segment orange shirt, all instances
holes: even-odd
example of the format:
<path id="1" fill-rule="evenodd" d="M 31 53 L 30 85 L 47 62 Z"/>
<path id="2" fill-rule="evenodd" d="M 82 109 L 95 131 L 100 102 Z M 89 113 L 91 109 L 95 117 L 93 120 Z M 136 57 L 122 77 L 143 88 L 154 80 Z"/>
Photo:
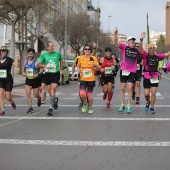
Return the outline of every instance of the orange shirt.
<path id="1" fill-rule="evenodd" d="M 85 81 L 95 81 L 94 67 L 93 63 L 98 65 L 98 62 L 96 57 L 91 55 L 91 56 L 88 57 L 84 56 L 80 56 L 79 60 L 78 61 L 78 65 L 80 66 L 81 70 L 80 76 L 80 80 Z"/>

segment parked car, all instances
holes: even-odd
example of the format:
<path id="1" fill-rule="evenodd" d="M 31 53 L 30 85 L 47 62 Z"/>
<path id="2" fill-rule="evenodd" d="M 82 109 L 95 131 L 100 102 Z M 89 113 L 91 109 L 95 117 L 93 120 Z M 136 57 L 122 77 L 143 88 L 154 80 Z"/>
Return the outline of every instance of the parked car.
<path id="1" fill-rule="evenodd" d="M 61 83 L 62 85 L 65 81 L 67 85 L 68 84 L 70 83 L 70 75 L 68 66 L 66 62 L 64 60 L 63 63 L 63 70 L 62 68 L 63 72 L 61 79 Z"/>
<path id="2" fill-rule="evenodd" d="M 65 60 L 69 68 L 70 75 L 70 79 L 71 79 L 72 73 L 72 66 L 74 62 L 74 60 Z M 78 73 L 77 68 L 76 66 L 74 73 L 74 79 L 77 80 L 78 78 Z"/>

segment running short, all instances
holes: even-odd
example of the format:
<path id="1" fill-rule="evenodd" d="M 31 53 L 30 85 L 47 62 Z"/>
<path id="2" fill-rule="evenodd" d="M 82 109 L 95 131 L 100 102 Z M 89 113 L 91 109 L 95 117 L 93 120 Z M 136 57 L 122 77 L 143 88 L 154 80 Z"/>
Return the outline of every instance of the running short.
<path id="1" fill-rule="evenodd" d="M 101 71 L 97 71 L 96 70 L 95 75 L 100 75 L 101 73 Z"/>
<path id="2" fill-rule="evenodd" d="M 58 84 L 59 84 L 60 78 L 60 72 L 55 72 L 57 73 L 45 73 L 45 83 L 47 86 L 51 84 L 51 83 Z"/>
<path id="3" fill-rule="evenodd" d="M 101 75 L 101 79 L 100 77 L 101 82 L 101 86 L 103 86 L 109 83 L 109 82 L 113 84 L 114 84 L 114 81 L 115 77 L 113 76 L 107 76 Z"/>
<path id="4" fill-rule="evenodd" d="M 12 79 L 8 81 L 0 81 L 0 88 L 2 88 L 6 91 L 7 91 L 11 92 L 13 87 L 13 79 Z"/>
<path id="5" fill-rule="evenodd" d="M 120 72 L 120 81 L 121 83 L 125 83 L 130 82 L 131 83 L 135 83 L 135 75 L 136 73 L 129 72 L 131 73 L 127 76 L 122 75 L 122 69 Z"/>
<path id="6" fill-rule="evenodd" d="M 150 79 L 148 79 L 144 78 L 143 81 L 143 85 L 144 89 L 148 89 L 152 87 L 158 87 L 158 84 L 160 83 L 153 83 L 153 85 L 150 81 Z"/>
<path id="7" fill-rule="evenodd" d="M 83 87 L 85 88 L 90 87 L 94 87 L 95 85 L 95 81 L 80 81 L 80 88 Z"/>
<path id="8" fill-rule="evenodd" d="M 40 87 L 41 85 L 41 83 L 39 77 L 38 77 L 34 79 L 30 79 L 26 78 L 25 85 L 31 86 L 33 89 L 36 88 Z"/>
<path id="9" fill-rule="evenodd" d="M 43 82 L 45 85 L 45 74 L 40 74 L 39 77 L 41 85 Z"/>
<path id="10" fill-rule="evenodd" d="M 142 77 L 142 72 L 141 71 L 137 71 L 135 74 L 135 81 L 141 81 Z"/>

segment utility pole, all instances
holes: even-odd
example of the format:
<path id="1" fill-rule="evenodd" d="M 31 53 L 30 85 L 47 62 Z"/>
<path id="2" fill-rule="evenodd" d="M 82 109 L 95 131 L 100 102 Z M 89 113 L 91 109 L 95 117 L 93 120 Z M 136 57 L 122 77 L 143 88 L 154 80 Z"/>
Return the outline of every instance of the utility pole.
<path id="1" fill-rule="evenodd" d="M 68 31 L 67 24 L 68 10 L 69 5 L 68 0 L 65 0 L 65 6 L 66 4 L 65 9 L 65 29 L 64 42 L 64 59 L 68 59 L 67 53 L 68 45 L 67 43 L 68 39 L 68 33 L 67 29 Z"/>
<path id="2" fill-rule="evenodd" d="M 98 50 L 99 44 L 99 31 L 100 29 L 99 30 L 100 26 L 100 22 L 99 24 L 100 20 L 99 22 L 100 14 L 100 9 L 99 4 L 99 0 L 98 1 L 97 14 L 97 43 L 96 41 L 97 48 Z"/>
<path id="3" fill-rule="evenodd" d="M 113 17 L 109 15 L 108 18 L 109 19 L 108 24 L 108 33 L 110 33 L 110 18 Z"/>
<path id="4" fill-rule="evenodd" d="M 149 45 L 150 41 L 149 30 L 148 17 L 148 12 L 147 15 L 147 42 Z"/>

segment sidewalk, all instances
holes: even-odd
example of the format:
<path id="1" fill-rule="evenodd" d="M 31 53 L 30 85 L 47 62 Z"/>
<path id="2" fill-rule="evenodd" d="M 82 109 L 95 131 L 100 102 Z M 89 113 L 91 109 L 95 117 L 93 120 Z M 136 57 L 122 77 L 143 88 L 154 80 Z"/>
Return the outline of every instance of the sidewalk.
<path id="1" fill-rule="evenodd" d="M 18 74 L 14 75 L 14 79 L 13 77 L 14 81 L 14 86 L 24 85 L 25 83 L 25 77 L 20 74 Z"/>

